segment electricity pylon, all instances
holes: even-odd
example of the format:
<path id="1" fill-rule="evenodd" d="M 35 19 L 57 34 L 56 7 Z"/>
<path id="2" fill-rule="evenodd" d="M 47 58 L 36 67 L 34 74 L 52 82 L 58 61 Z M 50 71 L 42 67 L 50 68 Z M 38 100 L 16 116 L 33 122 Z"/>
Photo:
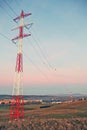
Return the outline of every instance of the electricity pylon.
<path id="1" fill-rule="evenodd" d="M 17 120 L 21 118 L 22 120 L 24 117 L 24 100 L 23 95 L 22 82 L 23 66 L 23 55 L 22 50 L 23 42 L 23 38 L 26 37 L 30 36 L 32 34 L 24 34 L 24 29 L 23 31 L 24 27 L 28 28 L 27 27 L 32 25 L 32 23 L 30 24 L 24 24 L 24 18 L 32 14 L 30 13 L 25 14 L 23 10 L 22 9 L 20 16 L 19 16 L 14 19 L 13 19 L 16 23 L 19 19 L 20 23 L 19 26 L 17 28 L 11 29 L 14 30 L 19 29 L 19 35 L 11 40 L 14 42 L 17 40 L 18 40 L 18 49 L 16 62 L 15 73 L 15 83 L 13 88 L 12 97 L 12 98 L 10 106 L 10 120 L 16 119 Z"/>

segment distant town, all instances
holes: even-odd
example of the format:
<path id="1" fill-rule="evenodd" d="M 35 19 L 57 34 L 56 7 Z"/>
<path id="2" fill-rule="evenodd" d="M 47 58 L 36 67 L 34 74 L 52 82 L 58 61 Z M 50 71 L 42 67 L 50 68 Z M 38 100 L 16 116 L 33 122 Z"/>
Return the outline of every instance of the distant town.
<path id="1" fill-rule="evenodd" d="M 69 102 L 73 102 L 79 100 L 87 100 L 87 95 L 79 94 L 71 94 L 73 95 L 67 94 L 63 94 L 65 95 L 54 96 L 56 95 L 24 95 L 24 104 L 57 104 L 64 103 L 65 101 L 65 103 Z M 0 105 L 10 105 L 12 101 L 12 98 L 11 97 L 13 96 L 9 95 L 0 95 Z"/>

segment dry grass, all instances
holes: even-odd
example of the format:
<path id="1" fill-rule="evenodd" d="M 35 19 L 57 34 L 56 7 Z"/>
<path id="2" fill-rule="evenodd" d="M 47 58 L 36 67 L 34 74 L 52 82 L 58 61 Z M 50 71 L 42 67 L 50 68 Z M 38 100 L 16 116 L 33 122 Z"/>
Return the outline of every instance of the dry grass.
<path id="1" fill-rule="evenodd" d="M 9 109 L 4 110 L 0 109 L 1 113 L 0 118 L 0 130 L 87 130 L 87 101 L 76 101 L 78 102 L 67 103 L 52 105 L 50 107 L 46 108 L 41 108 L 39 107 L 43 105 L 27 105 L 24 107 L 29 108 L 33 108 L 30 110 L 26 109 L 25 112 L 25 118 L 23 122 L 22 120 L 9 122 Z"/>
<path id="2" fill-rule="evenodd" d="M 3 123 L 0 124 L 0 130 L 87 130 L 87 118 L 82 118 L 84 119 L 79 118 L 73 119 L 75 118 L 69 119 L 44 119 L 32 118 L 28 118 L 28 119 L 23 121 L 19 120 L 20 121 L 6 122 L 5 124 Z"/>
<path id="3" fill-rule="evenodd" d="M 28 110 L 25 112 L 25 116 L 32 115 L 36 115 L 40 117 L 41 118 L 45 117 L 43 118 L 45 118 L 49 116 L 50 115 L 52 115 L 53 117 L 53 115 L 58 118 L 59 117 L 60 118 L 64 117 L 62 118 L 73 117 L 78 117 L 76 118 L 80 117 L 79 115 L 80 113 L 81 117 L 86 117 L 87 117 L 87 101 L 76 101 L 78 102 L 66 103 L 61 104 L 53 105 L 52 106 L 47 108 L 43 108 L 41 109 L 40 107 L 36 107 L 36 110 L 34 105 L 33 107 L 32 105 L 32 107 L 34 110 Z"/>

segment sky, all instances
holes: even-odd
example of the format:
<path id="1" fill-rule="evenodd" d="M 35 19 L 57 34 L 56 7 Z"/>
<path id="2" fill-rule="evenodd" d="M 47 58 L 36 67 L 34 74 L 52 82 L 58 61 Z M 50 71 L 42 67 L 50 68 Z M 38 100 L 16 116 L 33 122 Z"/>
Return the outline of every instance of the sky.
<path id="1" fill-rule="evenodd" d="M 85 0 L 0 0 L 0 46 L 0 94 L 11 94 L 13 89 L 15 74 L 15 69 L 18 41 L 16 45 L 10 40 L 18 35 L 18 30 L 11 30 L 19 25 L 12 20 L 20 15 L 22 9 L 26 13 L 32 13 L 32 15 L 24 19 L 24 24 L 33 23 L 33 24 L 30 30 L 24 29 L 24 33 L 31 33 L 31 36 L 23 39 L 23 90 L 24 94 L 28 94 L 30 95 L 34 94 L 36 95 L 40 94 L 41 95 L 45 94 L 47 95 L 52 94 L 77 93 L 87 93 L 87 1 Z"/>

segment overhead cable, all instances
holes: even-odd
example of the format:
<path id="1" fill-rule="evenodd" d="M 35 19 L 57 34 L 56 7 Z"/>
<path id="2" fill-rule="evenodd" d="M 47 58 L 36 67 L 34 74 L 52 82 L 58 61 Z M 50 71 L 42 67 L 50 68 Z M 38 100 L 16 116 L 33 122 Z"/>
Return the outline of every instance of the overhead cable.
<path id="1" fill-rule="evenodd" d="M 4 0 L 5 3 L 14 14 L 17 15 L 15 11 L 13 9 L 8 3 L 6 0 Z"/>

